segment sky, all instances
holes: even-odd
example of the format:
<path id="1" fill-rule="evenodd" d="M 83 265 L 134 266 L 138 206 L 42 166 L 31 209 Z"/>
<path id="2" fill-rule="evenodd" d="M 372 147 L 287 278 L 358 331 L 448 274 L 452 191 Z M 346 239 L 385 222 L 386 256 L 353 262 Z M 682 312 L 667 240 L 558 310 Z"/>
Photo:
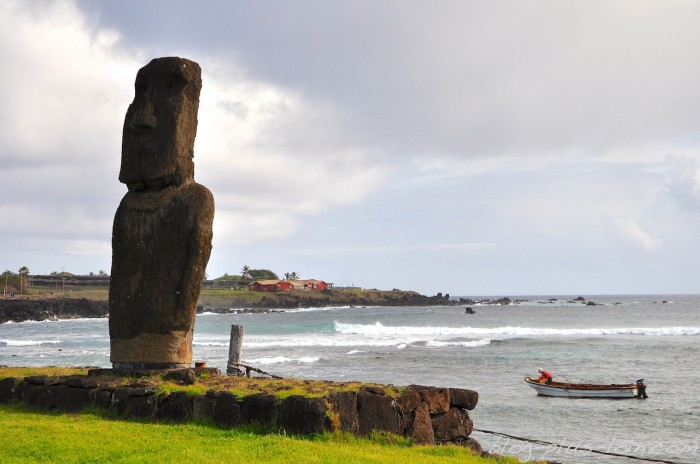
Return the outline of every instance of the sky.
<path id="1" fill-rule="evenodd" d="M 212 191 L 216 204 L 213 249 L 207 270 L 209 278 L 238 273 L 244 265 L 345 285 L 469 296 L 644 294 L 700 293 L 700 83 L 700 2 L 685 0 L 530 0 L 352 1 L 186 1 L 0 0 L 0 268 L 15 271 L 26 265 L 32 274 L 111 272 L 111 224 L 126 187 L 118 182 L 122 127 L 137 71 L 155 57 L 180 56 L 200 63 L 203 79 L 195 153 L 195 180 Z"/>

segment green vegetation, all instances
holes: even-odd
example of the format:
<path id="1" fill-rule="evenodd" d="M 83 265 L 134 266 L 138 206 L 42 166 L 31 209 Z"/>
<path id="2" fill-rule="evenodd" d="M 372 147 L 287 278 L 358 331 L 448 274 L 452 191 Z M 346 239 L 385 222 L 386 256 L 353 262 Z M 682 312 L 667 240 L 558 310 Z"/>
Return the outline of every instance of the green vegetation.
<path id="1" fill-rule="evenodd" d="M 49 366 L 45 367 L 6 367 L 0 368 L 0 379 L 11 377 L 20 378 L 31 376 L 47 376 L 52 377 L 74 375 L 86 375 L 88 371 L 88 367 L 62 367 Z"/>
<path id="2" fill-rule="evenodd" d="M 293 395 L 300 395 L 308 397 L 322 397 L 334 392 L 347 391 L 358 391 L 363 386 L 371 386 L 381 388 L 390 396 L 396 396 L 400 392 L 396 387 L 371 383 L 318 381 L 294 379 L 281 379 L 234 377 L 213 375 L 205 371 L 198 377 L 193 385 L 185 385 L 181 383 L 164 379 L 163 374 L 139 378 L 139 382 L 146 384 L 163 394 L 179 391 L 184 391 L 192 395 L 204 395 L 208 390 L 227 391 L 239 397 L 265 392 L 283 399 Z M 10 377 L 21 378 L 29 376 L 46 376 L 51 377 L 81 375 L 86 375 L 89 368 L 53 367 L 32 368 L 26 367 L 7 367 L 0 369 L 0 379 Z M 110 377 L 110 381 L 126 385 L 133 383 L 135 379 L 131 377 Z"/>
<path id="3" fill-rule="evenodd" d="M 248 265 L 244 265 L 241 270 L 241 275 L 239 276 L 243 279 L 258 280 L 265 280 L 269 279 L 272 280 L 276 280 L 280 278 L 273 271 L 266 269 L 251 269 Z"/>
<path id="4" fill-rule="evenodd" d="M 0 284 L 2 287 L 2 294 L 7 295 L 13 292 L 20 294 L 26 293 L 27 277 L 30 271 L 28 267 L 22 265 L 16 274 L 8 269 L 1 274 L 2 280 Z"/>
<path id="5" fill-rule="evenodd" d="M 125 463 L 137 462 L 150 463 L 188 463 L 195 462 L 218 463 L 242 462 L 251 463 L 373 463 L 420 462 L 424 464 L 473 464 L 518 463 L 516 458 L 495 459 L 478 457 L 467 449 L 454 446 L 411 446 L 405 439 L 378 434 L 370 439 L 362 439 L 340 433 L 304 438 L 281 435 L 261 435 L 254 429 L 242 429 L 222 430 L 205 423 L 173 424 L 158 424 L 110 419 L 98 411 L 76 415 L 70 414 L 41 413 L 19 406 L 0 406 L 0 427 L 3 445 L 0 449 L 0 463 L 50 462 L 75 463 L 100 462 Z"/>

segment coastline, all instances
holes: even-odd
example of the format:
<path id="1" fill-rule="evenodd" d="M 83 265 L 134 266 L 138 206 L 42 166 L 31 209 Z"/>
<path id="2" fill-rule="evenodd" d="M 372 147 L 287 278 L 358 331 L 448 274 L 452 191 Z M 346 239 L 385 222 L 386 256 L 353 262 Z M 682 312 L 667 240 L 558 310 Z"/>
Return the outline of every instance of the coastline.
<path id="1" fill-rule="evenodd" d="M 259 313 L 304 308 L 322 307 L 403 306 L 454 306 L 468 304 L 469 300 L 461 298 L 457 300 L 450 299 L 449 294 L 444 295 L 440 293 L 434 296 L 425 296 L 413 291 L 391 290 L 325 290 L 316 292 L 305 291 L 265 292 L 214 290 L 202 290 L 197 307 L 197 313 L 211 312 L 218 313 L 240 312 Z M 0 298 L 0 323 L 65 319 L 108 317 L 108 290 L 83 295 L 80 291 L 72 292 L 70 297 L 49 294 L 29 295 Z"/>

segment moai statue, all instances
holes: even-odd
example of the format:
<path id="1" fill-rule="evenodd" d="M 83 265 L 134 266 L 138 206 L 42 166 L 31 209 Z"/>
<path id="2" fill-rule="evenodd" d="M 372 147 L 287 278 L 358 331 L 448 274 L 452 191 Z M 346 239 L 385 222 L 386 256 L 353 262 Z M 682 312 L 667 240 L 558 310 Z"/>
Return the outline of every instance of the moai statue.
<path id="1" fill-rule="evenodd" d="M 157 58 L 138 71 L 135 84 L 135 96 L 126 113 L 123 131 L 121 169 L 118 179 L 129 187 L 117 210 L 113 224 L 111 281 L 109 296 L 109 326 L 113 367 L 124 369 L 155 369 L 190 367 L 192 360 L 192 343 L 196 306 L 211 249 L 214 200 L 209 190 L 195 182 L 193 156 L 201 82 L 201 68 L 196 62 L 176 57 Z"/>

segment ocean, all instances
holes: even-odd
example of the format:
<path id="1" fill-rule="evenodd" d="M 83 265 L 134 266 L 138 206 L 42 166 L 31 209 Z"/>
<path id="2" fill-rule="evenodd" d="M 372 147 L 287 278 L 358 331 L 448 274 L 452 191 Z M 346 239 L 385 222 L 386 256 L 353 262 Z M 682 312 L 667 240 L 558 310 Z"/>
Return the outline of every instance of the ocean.
<path id="1" fill-rule="evenodd" d="M 593 453 L 588 449 L 687 464 L 700 462 L 700 371 L 697 359 L 700 354 L 700 295 L 586 296 L 595 306 L 572 302 L 570 297 L 522 297 L 529 300 L 506 306 L 474 305 L 475 314 L 465 314 L 465 307 L 361 307 L 315 308 L 260 314 L 205 314 L 197 315 L 193 348 L 195 359 L 225 372 L 231 324 L 244 326 L 243 362 L 279 376 L 343 381 L 354 380 L 404 385 L 415 384 L 474 389 L 480 393 L 479 405 L 469 413 L 477 429 L 548 442 L 539 444 L 476 431 L 472 435 L 488 451 L 531 459 L 547 459 L 563 463 L 627 463 L 644 461 Z M 0 364 L 12 366 L 109 366 L 109 338 L 106 318 L 0 324 Z M 557 380 L 599 383 L 630 383 L 642 378 L 646 379 L 648 400 L 569 399 L 540 397 L 522 381 L 526 375 L 536 376 L 539 366 L 551 372 Z"/>

